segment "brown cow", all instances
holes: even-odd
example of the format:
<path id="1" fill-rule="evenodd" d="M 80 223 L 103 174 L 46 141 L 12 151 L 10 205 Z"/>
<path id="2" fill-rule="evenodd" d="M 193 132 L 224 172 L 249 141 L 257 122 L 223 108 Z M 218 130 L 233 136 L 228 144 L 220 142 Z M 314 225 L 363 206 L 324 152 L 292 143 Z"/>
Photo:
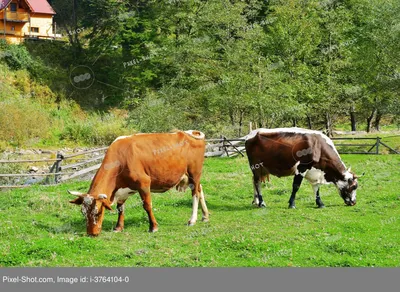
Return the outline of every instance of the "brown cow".
<path id="1" fill-rule="evenodd" d="M 331 139 L 321 132 L 297 128 L 280 128 L 276 129 L 258 129 L 251 132 L 246 138 L 245 146 L 250 166 L 253 173 L 254 199 L 253 203 L 259 206 L 265 206 L 261 193 L 260 182 L 269 179 L 269 174 L 279 177 L 294 175 L 293 187 L 291 196 L 289 202 L 289 208 L 295 208 L 295 196 L 304 177 L 312 184 L 316 199 L 316 203 L 319 208 L 323 208 L 324 205 L 319 195 L 319 188 L 321 184 L 334 183 L 338 189 L 340 195 L 346 204 L 352 206 L 356 204 L 356 190 L 358 185 L 357 178 L 350 170 L 346 168 L 339 155 Z"/>
<path id="2" fill-rule="evenodd" d="M 174 187 L 183 192 L 189 186 L 192 191 L 193 209 L 188 224 L 195 225 L 197 218 L 198 204 L 200 200 L 204 221 L 208 220 L 208 212 L 200 180 L 204 158 L 205 147 L 204 134 L 198 131 L 179 131 L 175 133 L 163 133 L 141 134 L 119 137 L 109 147 L 101 165 L 94 178 L 87 194 L 75 192 L 69 192 L 78 197 L 70 203 L 82 205 L 82 212 L 86 217 L 88 235 L 97 236 L 101 231 L 105 208 L 111 210 L 111 205 L 117 202 L 118 220 L 114 231 L 121 231 L 124 227 L 124 204 L 128 197 L 137 192 L 141 197 L 144 208 L 148 214 L 150 226 L 149 231 L 154 232 L 158 230 L 158 225 L 152 211 L 151 192 L 164 192 Z"/>

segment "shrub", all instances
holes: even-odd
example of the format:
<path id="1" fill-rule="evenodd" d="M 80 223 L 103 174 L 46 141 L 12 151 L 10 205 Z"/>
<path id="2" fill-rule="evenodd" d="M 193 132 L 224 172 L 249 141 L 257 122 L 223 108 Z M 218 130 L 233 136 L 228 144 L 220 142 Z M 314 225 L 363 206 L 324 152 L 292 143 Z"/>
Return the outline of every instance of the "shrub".
<path id="1" fill-rule="evenodd" d="M 50 121 L 47 112 L 42 108 L 40 104 L 30 101 L 32 100 L 21 98 L 17 98 L 13 99 L 9 99 L 4 101 L 0 101 L 0 133 L 1 139 L 7 141 L 11 144 L 18 145 L 18 146 L 26 142 L 30 139 L 37 138 L 44 138 L 48 135 L 48 131 L 50 126 Z"/>
<path id="2" fill-rule="evenodd" d="M 14 70 L 28 69 L 33 63 L 32 59 L 29 53 L 26 48 L 22 45 L 6 45 L 2 44 L 0 47 L 1 49 L 6 51 L 8 53 L 7 54 L 4 58 L 5 61 L 10 68 Z"/>
<path id="3" fill-rule="evenodd" d="M 108 145 L 119 136 L 132 134 L 133 130 L 129 128 L 125 127 L 125 113 L 123 112 L 114 111 L 106 114 L 100 114 L 92 113 L 85 117 L 71 120 L 72 121 L 67 122 L 63 130 L 60 135 L 60 139 L 87 145 Z"/>

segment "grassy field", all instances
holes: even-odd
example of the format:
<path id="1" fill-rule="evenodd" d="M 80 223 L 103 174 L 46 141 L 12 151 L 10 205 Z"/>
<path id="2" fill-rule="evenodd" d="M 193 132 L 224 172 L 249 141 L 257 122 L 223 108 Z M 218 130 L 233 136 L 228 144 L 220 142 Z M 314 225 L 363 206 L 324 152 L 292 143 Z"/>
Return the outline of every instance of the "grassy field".
<path id="1" fill-rule="evenodd" d="M 51 187 L 39 187 L 1 192 L 0 217 L 0 266 L 7 267 L 37 266 L 44 267 L 54 266 L 129 267 L 135 266 L 190 267 L 198 266 L 219 267 L 237 266 L 304 267 L 328 266 L 333 267 L 351 267 L 355 266 L 374 267 L 400 266 L 400 155 L 365 156 L 361 155 L 342 155 L 342 159 L 357 173 L 367 172 L 360 180 L 356 207 L 346 207 L 333 185 L 321 186 L 321 197 L 327 208 L 317 210 L 310 185 L 305 181 L 297 196 L 297 209 L 286 209 L 290 194 L 292 178 L 273 178 L 262 188 L 267 207 L 260 209 L 251 205 L 252 197 L 251 175 L 246 158 L 224 158 L 206 159 L 202 181 L 211 215 L 208 223 L 198 222 L 193 228 L 185 225 L 191 213 L 191 200 L 189 192 L 181 193 L 174 191 L 153 195 L 153 206 L 159 225 L 159 233 L 148 234 L 148 217 L 140 204 L 138 196 L 131 197 L 126 204 L 125 230 L 121 233 L 113 233 L 112 229 L 117 219 L 116 211 L 106 213 L 102 234 L 96 238 L 86 237 L 85 222 L 78 208 L 68 203 L 70 196 L 66 193 L 67 189 L 87 191 L 90 182 L 77 182 Z"/>

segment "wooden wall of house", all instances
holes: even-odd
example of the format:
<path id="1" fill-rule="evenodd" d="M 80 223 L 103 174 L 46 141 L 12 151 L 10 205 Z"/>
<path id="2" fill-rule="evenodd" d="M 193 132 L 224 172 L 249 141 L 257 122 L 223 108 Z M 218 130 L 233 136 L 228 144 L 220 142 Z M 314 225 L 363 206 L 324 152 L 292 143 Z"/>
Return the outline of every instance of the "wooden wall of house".
<path id="1" fill-rule="evenodd" d="M 48 14 L 32 14 L 31 17 L 31 27 L 38 27 L 39 29 L 39 33 L 35 33 L 31 32 L 32 37 L 33 36 L 42 36 L 53 37 L 53 16 Z M 29 34 L 29 23 L 28 26 L 28 31 L 25 33 Z"/>

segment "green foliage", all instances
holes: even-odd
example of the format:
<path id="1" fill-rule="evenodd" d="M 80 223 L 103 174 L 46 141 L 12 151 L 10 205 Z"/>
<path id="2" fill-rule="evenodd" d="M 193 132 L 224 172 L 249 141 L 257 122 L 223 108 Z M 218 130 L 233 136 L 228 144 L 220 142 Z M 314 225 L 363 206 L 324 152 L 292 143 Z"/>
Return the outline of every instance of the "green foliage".
<path id="1" fill-rule="evenodd" d="M 24 46 L 22 45 L 5 45 L 3 42 L 0 46 L 0 50 L 4 51 L 4 59 L 7 64 L 11 69 L 16 70 L 27 69 L 31 66 L 33 61 L 32 60 L 31 56 Z"/>
<path id="2" fill-rule="evenodd" d="M 117 137 L 123 135 L 128 135 L 133 133 L 133 130 L 124 126 L 124 118 L 113 113 L 111 113 L 100 115 L 93 112 L 90 116 L 83 118 L 85 119 L 74 118 L 67 123 L 59 135 L 59 139 L 73 142 L 82 143 L 88 145 L 109 145 Z"/>
<path id="3" fill-rule="evenodd" d="M 6 141 L 13 145 L 20 145 L 25 143 L 32 139 L 41 139 L 47 137 L 50 126 L 50 121 L 49 116 L 45 109 L 38 103 L 35 103 L 23 98 L 17 98 L 0 101 L 0 136 Z"/>
<path id="4" fill-rule="evenodd" d="M 208 137 L 223 135 L 240 136 L 247 134 L 249 122 L 255 127 L 301 126 L 330 131 L 353 116 L 358 124 L 379 130 L 383 120 L 399 124 L 400 57 L 398 47 L 400 42 L 399 1 L 391 0 L 382 4 L 377 0 L 321 1 L 313 0 L 265 1 L 261 0 L 241 1 L 218 0 L 162 1 L 128 1 L 108 0 L 56 1 L 51 3 L 56 10 L 57 30 L 64 36 L 62 41 L 28 41 L 21 45 L 10 45 L 0 41 L 0 99 L 27 97 L 34 103 L 39 102 L 50 113 L 51 125 L 48 137 L 40 140 L 39 145 L 70 143 L 95 144 L 112 142 L 112 133 L 139 131 L 150 132 L 192 128 L 204 131 Z M 72 81 L 77 68 L 85 68 L 94 82 L 87 88 L 80 88 Z M 122 108 L 128 112 L 114 121 L 108 120 L 108 113 L 115 108 Z M 65 101 L 74 101 L 67 106 Z"/>

